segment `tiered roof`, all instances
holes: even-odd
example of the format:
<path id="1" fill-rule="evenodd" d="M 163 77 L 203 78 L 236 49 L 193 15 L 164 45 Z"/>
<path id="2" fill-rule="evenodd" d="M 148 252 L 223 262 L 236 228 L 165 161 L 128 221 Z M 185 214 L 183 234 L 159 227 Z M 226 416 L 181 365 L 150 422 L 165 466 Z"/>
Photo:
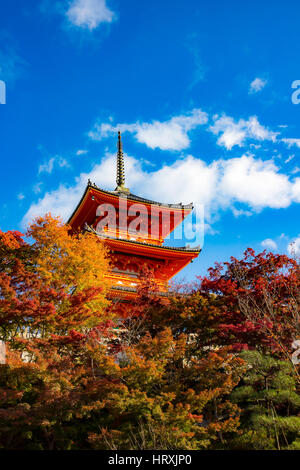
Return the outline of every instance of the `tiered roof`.
<path id="1" fill-rule="evenodd" d="M 105 234 L 101 235 L 103 234 L 97 232 L 91 227 L 87 224 L 85 224 L 84 230 L 95 234 L 100 238 L 117 241 L 124 242 L 135 245 L 146 246 L 153 248 L 153 244 L 142 241 L 126 239 L 121 237 L 115 237 Z M 158 248 L 162 250 L 177 251 L 193 253 L 200 253 L 201 249 L 200 246 L 199 246 L 192 248 L 190 246 L 178 247 L 173 247 L 161 245 L 155 245 L 155 249 Z"/>
<path id="2" fill-rule="evenodd" d="M 116 181 L 117 185 L 113 191 L 100 188 L 89 180 L 80 200 L 68 221 L 73 231 L 83 230 L 95 233 L 100 238 L 104 239 L 109 250 L 117 257 L 132 256 L 133 263 L 146 261 L 158 266 L 162 263 L 163 268 L 157 268 L 157 278 L 160 283 L 167 281 L 197 257 L 201 250 L 200 246 L 192 248 L 188 245 L 179 247 L 163 245 L 164 238 L 194 209 L 192 203 L 186 205 L 181 203 L 169 204 L 159 202 L 133 194 L 125 185 L 124 157 L 120 132 L 118 134 L 117 173 Z M 97 209 L 98 205 L 106 202 L 116 207 L 120 206 L 119 198 L 124 198 L 129 207 L 135 203 L 144 204 L 146 217 L 151 213 L 160 224 L 159 231 L 148 237 L 143 233 L 134 238 L 129 230 L 125 232 L 116 227 L 117 234 L 108 231 L 98 232 L 94 228 L 97 223 Z M 136 294 L 136 287 L 128 286 L 113 285 L 111 290 L 127 292 L 129 296 Z M 161 221 L 167 212 L 170 217 L 170 224 L 168 225 Z M 109 275 L 114 276 L 113 270 Z M 166 291 L 162 290 L 167 296 Z"/>

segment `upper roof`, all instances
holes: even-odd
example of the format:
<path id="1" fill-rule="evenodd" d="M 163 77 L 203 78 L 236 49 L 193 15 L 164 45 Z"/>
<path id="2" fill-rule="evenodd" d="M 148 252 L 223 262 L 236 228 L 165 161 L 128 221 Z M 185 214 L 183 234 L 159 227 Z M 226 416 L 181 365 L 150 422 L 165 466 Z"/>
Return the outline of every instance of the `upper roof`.
<path id="1" fill-rule="evenodd" d="M 71 223 L 70 222 L 76 213 L 82 202 L 89 188 L 96 190 L 104 194 L 117 197 L 123 197 L 133 202 L 148 204 L 160 207 L 169 209 L 188 210 L 193 210 L 193 203 L 188 204 L 176 203 L 170 204 L 162 203 L 141 197 L 134 194 L 130 192 L 125 192 L 118 190 L 111 191 L 102 189 L 95 184 L 88 180 L 86 188 L 80 200 L 69 218 L 67 223 Z"/>
<path id="2" fill-rule="evenodd" d="M 129 192 L 118 190 L 117 189 L 113 191 L 105 190 L 99 187 L 94 183 L 92 183 L 89 179 L 88 181 L 88 186 L 92 187 L 100 191 L 108 194 L 117 196 L 122 197 L 126 197 L 131 200 L 134 201 L 138 202 L 142 202 L 153 205 L 162 206 L 167 208 L 188 209 L 193 209 L 193 203 L 190 203 L 185 205 L 180 202 L 181 203 L 172 203 L 168 204 L 155 201 L 135 195 L 129 191 Z"/>
<path id="3" fill-rule="evenodd" d="M 168 204 L 159 202 L 142 197 L 131 193 L 129 189 L 125 185 L 125 178 L 124 159 L 123 150 L 120 131 L 118 134 L 118 142 L 117 165 L 117 176 L 116 180 L 117 186 L 114 191 L 106 190 L 99 187 L 94 183 L 92 183 L 89 179 L 86 188 L 79 202 L 71 215 L 68 220 L 68 224 L 73 219 L 90 188 L 108 196 L 121 197 L 127 198 L 129 201 L 146 204 L 163 208 L 176 210 L 181 211 L 187 210 L 190 211 L 193 209 L 193 203 L 188 204 L 176 203 L 172 203 Z"/>

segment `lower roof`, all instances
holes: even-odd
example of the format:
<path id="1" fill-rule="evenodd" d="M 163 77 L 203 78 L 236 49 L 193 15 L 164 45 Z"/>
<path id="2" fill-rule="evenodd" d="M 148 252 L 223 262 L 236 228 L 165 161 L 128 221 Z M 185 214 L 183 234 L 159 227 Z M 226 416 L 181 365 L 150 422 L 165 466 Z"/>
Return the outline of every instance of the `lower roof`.
<path id="1" fill-rule="evenodd" d="M 142 246 L 147 246 L 156 249 L 161 250 L 176 251 L 190 253 L 198 253 L 198 255 L 201 251 L 201 247 L 199 246 L 198 246 L 194 248 L 189 247 L 173 247 L 161 245 L 158 245 L 140 241 L 134 240 L 130 240 L 122 238 L 113 237 L 108 235 L 102 235 L 98 233 L 91 227 L 87 224 L 86 224 L 84 230 L 85 228 L 85 231 L 91 232 L 95 234 L 100 238 L 104 240 L 106 239 L 118 242 L 125 242 L 129 244 L 137 245 Z"/>

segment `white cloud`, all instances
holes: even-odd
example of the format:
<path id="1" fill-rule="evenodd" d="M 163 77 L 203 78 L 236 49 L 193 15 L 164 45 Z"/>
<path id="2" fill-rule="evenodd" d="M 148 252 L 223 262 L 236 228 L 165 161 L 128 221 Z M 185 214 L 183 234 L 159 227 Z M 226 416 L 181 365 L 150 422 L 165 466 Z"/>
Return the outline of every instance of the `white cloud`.
<path id="1" fill-rule="evenodd" d="M 234 206 L 232 209 L 233 214 L 236 218 L 241 216 L 245 216 L 249 217 L 249 216 L 253 215 L 253 212 L 246 210 L 240 209 L 236 209 Z"/>
<path id="2" fill-rule="evenodd" d="M 66 168 L 70 167 L 69 163 L 68 162 L 64 157 L 58 156 L 57 159 L 57 163 L 60 168 Z"/>
<path id="3" fill-rule="evenodd" d="M 250 146 L 250 148 L 255 148 L 253 149 L 257 150 L 261 148 L 261 146 L 262 145 L 258 144 L 251 143 Z"/>
<path id="4" fill-rule="evenodd" d="M 270 251 L 278 249 L 277 248 L 277 243 L 273 240 L 269 238 L 264 240 L 261 243 L 262 247 L 263 247 L 270 250 Z"/>
<path id="5" fill-rule="evenodd" d="M 294 242 L 289 243 L 288 248 L 288 252 L 290 256 L 296 256 L 296 257 L 300 256 L 300 236 L 293 241 Z"/>
<path id="6" fill-rule="evenodd" d="M 40 165 L 38 171 L 39 174 L 44 173 L 46 173 L 51 174 L 52 172 L 53 171 L 55 158 L 53 157 L 46 162 Z"/>
<path id="7" fill-rule="evenodd" d="M 72 188 L 66 187 L 68 186 L 60 185 L 57 189 L 46 193 L 38 201 L 33 203 L 23 218 L 22 225 L 25 226 L 32 220 L 36 217 L 51 212 L 52 215 L 61 216 L 65 221 L 72 211 L 76 206 L 81 196 L 81 189 L 84 189 L 76 186 Z"/>
<path id="8" fill-rule="evenodd" d="M 250 84 L 249 93 L 256 93 L 260 91 L 266 86 L 267 82 L 266 80 L 256 77 Z"/>
<path id="9" fill-rule="evenodd" d="M 150 149 L 173 150 L 178 151 L 186 149 L 190 146 L 190 139 L 189 132 L 201 126 L 207 124 L 209 117 L 207 113 L 198 108 L 194 108 L 191 112 L 172 117 L 168 120 L 164 121 L 153 120 L 152 122 L 145 122 L 123 123 L 113 124 L 113 118 L 111 117 L 105 122 L 97 121 L 88 134 L 92 140 L 101 140 L 115 134 L 119 131 L 132 133 L 138 142 L 146 144 Z M 275 132 L 260 124 L 256 116 L 251 116 L 247 119 L 234 120 L 232 116 L 222 115 L 213 115 L 213 124 L 204 128 L 217 136 L 217 144 L 230 150 L 235 146 L 243 147 L 250 140 L 249 144 L 250 148 L 257 149 L 261 148 L 261 143 L 265 141 L 278 142 L 284 142 L 289 146 L 294 145 L 298 143 L 298 139 L 278 139 L 279 132 Z"/>
<path id="10" fill-rule="evenodd" d="M 25 197 L 23 193 L 19 193 L 17 197 L 19 201 L 20 200 L 23 200 Z"/>
<path id="11" fill-rule="evenodd" d="M 55 165 L 59 166 L 61 168 L 66 168 L 70 167 L 69 163 L 68 162 L 65 158 L 58 155 L 55 155 L 57 156 L 51 158 L 47 161 L 39 166 L 38 173 L 38 174 L 45 173 L 51 174 L 53 171 Z"/>
<path id="12" fill-rule="evenodd" d="M 115 18 L 115 13 L 111 10 L 110 10 L 106 4 L 106 0 L 72 0 L 66 13 L 69 22 L 77 27 L 89 29 L 91 31 L 95 29 L 102 23 L 111 23 Z"/>
<path id="13" fill-rule="evenodd" d="M 81 149 L 77 151 L 76 154 L 78 156 L 83 155 L 88 153 L 88 151 L 86 150 L 81 150 Z"/>
<path id="14" fill-rule="evenodd" d="M 300 203 L 300 177 L 296 178 L 295 177 L 294 183 L 292 189 L 292 196 L 294 201 Z"/>
<path id="15" fill-rule="evenodd" d="M 298 146 L 296 147 L 300 148 L 300 139 L 296 138 L 282 138 L 281 141 L 285 143 L 286 143 L 289 148 L 292 146 Z"/>
<path id="16" fill-rule="evenodd" d="M 33 187 L 33 191 L 36 195 L 37 194 L 41 193 L 42 189 L 41 190 L 43 183 L 41 182 L 36 183 Z"/>
<path id="17" fill-rule="evenodd" d="M 218 218 L 221 211 L 231 209 L 235 216 L 249 216 L 254 212 L 267 208 L 282 208 L 287 207 L 293 202 L 300 202 L 300 177 L 293 181 L 289 179 L 288 175 L 281 174 L 273 161 L 263 161 L 247 155 L 226 160 L 220 159 L 209 164 L 202 160 L 189 155 L 176 161 L 171 165 L 163 165 L 159 170 L 147 171 L 142 168 L 140 161 L 132 157 L 126 156 L 126 166 L 127 184 L 133 193 L 166 203 L 173 203 L 180 202 L 187 203 L 204 204 L 206 221 L 210 226 Z M 35 216 L 50 212 L 56 215 L 60 215 L 66 220 L 71 214 L 82 195 L 84 189 L 89 178 L 99 186 L 105 189 L 114 189 L 116 185 L 115 181 L 115 155 L 106 154 L 101 163 L 97 165 L 88 173 L 80 175 L 75 181 L 73 187 L 62 185 L 55 190 L 47 193 L 30 207 L 23 221 L 24 225 Z M 243 209 L 237 208 L 241 203 L 245 206 Z"/>
<path id="18" fill-rule="evenodd" d="M 133 133 L 138 142 L 146 144 L 149 148 L 154 149 L 159 148 L 163 150 L 180 150 L 188 148 L 190 144 L 188 133 L 192 130 L 199 126 L 207 123 L 208 118 L 207 114 L 200 109 L 193 109 L 190 113 L 176 116 L 164 122 L 158 121 L 153 121 L 149 123 L 118 124 L 114 125 L 110 123 L 96 123 L 94 127 L 89 133 L 89 137 L 94 140 L 99 140 L 117 132 L 119 130 L 122 132 L 128 132 Z"/>
<path id="19" fill-rule="evenodd" d="M 212 133 L 219 136 L 217 144 L 226 147 L 229 151 L 233 146 L 237 145 L 241 147 L 245 144 L 246 140 L 250 139 L 260 141 L 264 141 L 266 140 L 275 142 L 276 140 L 277 133 L 271 131 L 260 124 L 256 116 L 249 117 L 249 120 L 240 119 L 236 123 L 232 117 L 225 115 L 219 117 L 218 115 L 214 117 L 214 124 L 209 128 Z"/>
<path id="20" fill-rule="evenodd" d="M 291 155 L 285 160 L 285 162 L 286 164 L 290 162 L 295 156 L 295 154 Z"/>
<path id="21" fill-rule="evenodd" d="M 272 160 L 264 161 L 260 159 L 256 159 L 252 156 L 243 155 L 242 157 L 230 159 L 223 163 L 224 172 L 220 185 L 220 189 L 224 194 L 225 198 L 235 201 L 242 202 L 255 209 L 259 210 L 265 207 L 277 208 L 281 208 L 289 206 L 292 199 L 291 191 L 293 186 L 287 175 L 278 173 L 278 169 Z"/>

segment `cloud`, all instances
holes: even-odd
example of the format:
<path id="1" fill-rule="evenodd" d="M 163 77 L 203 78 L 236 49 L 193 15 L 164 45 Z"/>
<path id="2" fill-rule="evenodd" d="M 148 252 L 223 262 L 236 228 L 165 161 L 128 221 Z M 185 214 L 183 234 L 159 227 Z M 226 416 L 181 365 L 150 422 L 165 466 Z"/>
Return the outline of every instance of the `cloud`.
<path id="1" fill-rule="evenodd" d="M 55 166 L 55 165 L 61 168 L 66 168 L 71 167 L 66 159 L 62 157 L 57 155 L 57 156 L 51 158 L 47 161 L 39 166 L 38 173 L 38 174 L 45 173 L 51 174 L 52 173 Z"/>
<path id="2" fill-rule="evenodd" d="M 72 0 L 67 11 L 66 12 L 66 16 L 70 24 L 80 28 L 87 29 L 91 31 L 99 27 L 100 24 L 105 23 L 111 23 L 115 18 L 115 13 L 107 7 L 106 0 Z"/>
<path id="3" fill-rule="evenodd" d="M 97 121 L 93 127 L 88 133 L 91 140 L 99 141 L 116 133 L 119 131 L 132 133 L 138 142 L 143 143 L 152 149 L 158 148 L 162 150 L 180 151 L 188 148 L 191 142 L 189 133 L 199 127 L 203 126 L 209 122 L 209 115 L 198 107 L 191 111 L 171 118 L 165 121 L 154 120 L 150 122 L 146 122 L 122 123 L 114 124 L 112 116 L 108 118 L 107 122 Z M 212 124 L 203 128 L 217 136 L 217 145 L 224 147 L 230 151 L 234 146 L 243 147 L 248 144 L 251 149 L 258 150 L 262 147 L 263 142 L 284 143 L 289 147 L 296 145 L 300 148 L 300 139 L 288 138 L 279 138 L 280 132 L 275 132 L 260 123 L 257 116 L 251 116 L 247 119 L 242 119 L 236 120 L 232 117 L 225 114 L 219 115 L 217 114 L 212 117 Z M 277 152 L 276 148 L 273 152 Z"/>
<path id="4" fill-rule="evenodd" d="M 294 154 L 292 155 L 291 155 L 286 159 L 284 163 L 286 163 L 286 164 L 290 162 L 295 156 L 295 154 Z"/>
<path id="5" fill-rule="evenodd" d="M 257 150 L 261 148 L 261 144 L 257 144 L 251 143 L 250 146 L 250 148 Z"/>
<path id="6" fill-rule="evenodd" d="M 279 173 L 279 170 L 272 160 L 264 161 L 260 159 L 256 159 L 252 156 L 243 155 L 242 157 L 228 160 L 222 164 L 223 168 L 223 173 L 219 189 L 224 193 L 224 197 L 232 201 L 236 201 L 244 203 L 253 209 L 260 210 L 265 207 L 276 208 L 282 208 L 287 207 L 291 204 L 293 183 L 292 184 L 287 175 Z"/>
<path id="7" fill-rule="evenodd" d="M 288 247 L 287 249 L 290 256 L 300 256 L 300 236 L 293 241 L 294 242 L 289 243 Z"/>
<path id="8" fill-rule="evenodd" d="M 40 165 L 38 171 L 39 174 L 44 173 L 46 173 L 51 174 L 52 172 L 53 171 L 55 158 L 52 157 L 46 162 Z"/>
<path id="9" fill-rule="evenodd" d="M 33 191 L 36 195 L 37 194 L 41 193 L 42 189 L 41 190 L 43 183 L 41 182 L 36 183 L 33 187 Z"/>
<path id="10" fill-rule="evenodd" d="M 78 156 L 83 155 L 88 153 L 88 151 L 86 150 L 81 150 L 81 149 L 77 151 L 76 154 Z"/>
<path id="11" fill-rule="evenodd" d="M 273 240 L 269 238 L 264 240 L 261 243 L 262 247 L 263 247 L 270 250 L 271 251 L 273 251 L 277 249 L 277 243 Z"/>
<path id="12" fill-rule="evenodd" d="M 100 140 L 114 134 L 119 130 L 122 132 L 129 132 L 133 134 L 138 142 L 146 144 L 149 148 L 154 149 L 158 148 L 162 150 L 182 150 L 188 148 L 190 144 L 189 132 L 199 126 L 207 123 L 208 119 L 207 114 L 200 109 L 194 109 L 189 113 L 180 115 L 163 122 L 159 121 L 153 121 L 150 123 L 142 123 L 138 122 L 131 124 L 118 124 L 114 125 L 110 123 L 96 123 L 93 128 L 89 133 L 89 137 L 93 140 Z"/>
<path id="13" fill-rule="evenodd" d="M 17 197 L 19 201 L 20 200 L 23 200 L 25 197 L 23 193 L 19 193 Z"/>
<path id="14" fill-rule="evenodd" d="M 0 32 L 0 41 L 1 45 L 0 56 L 0 79 L 7 83 L 11 83 L 12 84 L 24 74 L 25 68 L 27 64 L 19 55 L 17 51 L 17 48 L 12 37 L 5 33 Z"/>
<path id="15" fill-rule="evenodd" d="M 293 146 L 298 146 L 296 147 L 300 148 L 300 139 L 296 138 L 282 138 L 281 141 L 287 144 L 288 148 L 292 147 Z"/>
<path id="16" fill-rule="evenodd" d="M 67 160 L 63 157 L 59 156 L 56 161 L 57 161 L 58 166 L 61 168 L 69 168 L 70 166 Z"/>
<path id="17" fill-rule="evenodd" d="M 46 193 L 36 202 L 32 203 L 29 209 L 25 215 L 22 221 L 22 226 L 24 227 L 32 220 L 39 215 L 43 215 L 49 212 L 53 215 L 61 216 L 66 222 L 68 216 L 71 215 L 72 210 L 75 208 L 81 196 L 81 192 L 77 187 L 69 188 L 61 184 L 57 189 Z"/>
<path id="18" fill-rule="evenodd" d="M 246 140 L 253 139 L 251 140 L 264 141 L 266 140 L 275 142 L 278 133 L 273 132 L 260 124 L 256 116 L 252 116 L 247 120 L 241 119 L 236 122 L 231 116 L 223 115 L 220 118 L 217 114 L 214 118 L 214 124 L 209 128 L 212 133 L 219 136 L 217 144 L 226 147 L 229 151 L 233 146 L 237 145 L 241 147 L 245 144 Z"/>
<path id="19" fill-rule="evenodd" d="M 267 82 L 266 80 L 256 77 L 250 84 L 249 91 L 250 94 L 259 92 L 260 91 L 266 86 Z"/>
<path id="20" fill-rule="evenodd" d="M 209 163 L 189 155 L 176 161 L 171 165 L 164 165 L 158 170 L 148 171 L 143 168 L 141 162 L 133 157 L 126 156 L 126 173 L 128 177 L 126 183 L 133 193 L 166 203 L 174 203 L 178 202 L 204 204 L 206 221 L 210 226 L 219 216 L 222 211 L 232 210 L 235 216 L 249 216 L 253 213 L 268 208 L 278 209 L 287 207 L 294 202 L 300 202 L 300 177 L 293 181 L 286 175 L 281 173 L 272 160 L 264 161 L 248 155 L 226 160 L 220 159 Z M 116 185 L 115 181 L 115 155 L 107 153 L 100 164 L 94 166 L 91 172 L 82 174 L 77 178 L 72 186 L 61 185 L 56 189 L 47 193 L 36 202 L 32 204 L 23 220 L 23 225 L 34 217 L 50 211 L 56 215 L 60 215 L 66 220 L 71 214 L 81 197 L 88 179 L 105 189 L 114 189 Z M 244 208 L 237 207 L 242 204 Z"/>
<path id="21" fill-rule="evenodd" d="M 191 89 L 201 81 L 203 80 L 207 71 L 207 67 L 203 63 L 200 51 L 202 45 L 200 37 L 197 33 L 193 33 L 188 35 L 186 42 L 187 51 L 188 50 L 192 56 L 194 64 L 194 73 L 191 81 L 189 85 L 188 84 L 188 89 Z"/>
<path id="22" fill-rule="evenodd" d="M 236 218 L 242 216 L 246 216 L 248 217 L 254 214 L 253 213 L 252 211 L 249 211 L 241 209 L 236 209 L 234 206 L 232 209 L 233 214 Z"/>
<path id="23" fill-rule="evenodd" d="M 294 201 L 300 203 L 300 177 L 299 177 L 294 180 L 294 181 L 292 189 L 292 197 Z"/>

